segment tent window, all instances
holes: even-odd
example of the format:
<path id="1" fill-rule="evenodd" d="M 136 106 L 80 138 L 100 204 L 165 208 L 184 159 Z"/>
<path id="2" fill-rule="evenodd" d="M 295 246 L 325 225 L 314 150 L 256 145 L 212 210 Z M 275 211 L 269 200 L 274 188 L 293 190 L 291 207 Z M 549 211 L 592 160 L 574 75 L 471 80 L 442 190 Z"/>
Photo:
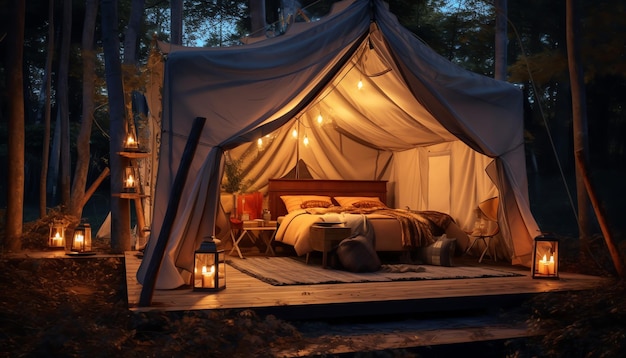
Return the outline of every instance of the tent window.
<path id="1" fill-rule="evenodd" d="M 434 210 L 446 213 L 450 213 L 451 200 L 450 195 L 451 182 L 450 175 L 450 154 L 447 152 L 428 153 L 428 195 L 427 199 L 428 205 L 427 204 L 428 210 Z"/>

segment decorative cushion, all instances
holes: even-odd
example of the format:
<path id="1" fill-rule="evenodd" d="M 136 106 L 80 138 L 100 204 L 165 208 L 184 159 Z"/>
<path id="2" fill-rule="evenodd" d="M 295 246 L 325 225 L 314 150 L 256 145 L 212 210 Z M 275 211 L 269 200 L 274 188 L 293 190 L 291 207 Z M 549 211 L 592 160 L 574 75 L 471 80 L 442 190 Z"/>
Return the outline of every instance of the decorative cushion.
<path id="1" fill-rule="evenodd" d="M 352 206 L 356 207 L 357 208 L 386 208 L 385 204 L 379 201 L 373 200 L 361 200 L 363 201 L 358 201 L 353 203 Z"/>
<path id="2" fill-rule="evenodd" d="M 305 209 L 310 208 L 327 208 L 333 205 L 331 202 L 329 202 L 322 200 L 307 200 L 302 202 L 301 207 L 301 208 Z"/>
<path id="3" fill-rule="evenodd" d="M 340 206 L 345 207 L 349 207 L 354 206 L 354 203 L 365 201 L 374 201 L 382 203 L 380 199 L 377 197 L 334 197 L 334 198 Z"/>
<path id="4" fill-rule="evenodd" d="M 367 237 L 361 235 L 348 238 L 341 241 L 336 250 L 336 255 L 341 265 L 340 268 L 353 272 L 374 272 L 380 270 L 381 266 L 380 260 L 374 249 L 373 245 Z"/>
<path id="5" fill-rule="evenodd" d="M 288 213 L 298 210 L 302 209 L 302 203 L 306 201 L 316 200 L 317 201 L 322 201 L 326 202 L 332 206 L 332 199 L 328 196 L 306 195 L 296 195 L 294 196 L 281 196 L 286 208 Z"/>
<path id="6" fill-rule="evenodd" d="M 426 247 L 420 249 L 421 257 L 424 264 L 427 264 L 443 266 L 452 266 L 452 256 L 453 258 L 456 242 L 456 238 L 448 238 L 444 235 L 440 237 L 432 244 Z"/>

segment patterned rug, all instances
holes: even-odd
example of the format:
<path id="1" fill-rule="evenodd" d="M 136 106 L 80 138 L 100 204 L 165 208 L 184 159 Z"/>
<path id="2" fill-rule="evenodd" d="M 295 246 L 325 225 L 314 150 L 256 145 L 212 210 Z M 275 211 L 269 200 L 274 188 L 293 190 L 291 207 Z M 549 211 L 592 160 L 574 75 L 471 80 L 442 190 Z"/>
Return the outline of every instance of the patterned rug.
<path id="1" fill-rule="evenodd" d="M 319 264 L 307 264 L 296 258 L 286 257 L 272 257 L 258 256 L 243 259 L 235 258 L 227 260 L 228 265 L 242 272 L 274 286 L 346 283 L 373 282 L 382 282 L 410 280 L 467 279 L 472 278 L 503 277 L 524 276 L 517 272 L 493 268 L 470 266 L 461 266 L 447 267 L 427 265 L 415 265 L 403 264 L 383 265 L 380 271 L 368 273 L 356 273 L 340 270 L 322 268 Z"/>

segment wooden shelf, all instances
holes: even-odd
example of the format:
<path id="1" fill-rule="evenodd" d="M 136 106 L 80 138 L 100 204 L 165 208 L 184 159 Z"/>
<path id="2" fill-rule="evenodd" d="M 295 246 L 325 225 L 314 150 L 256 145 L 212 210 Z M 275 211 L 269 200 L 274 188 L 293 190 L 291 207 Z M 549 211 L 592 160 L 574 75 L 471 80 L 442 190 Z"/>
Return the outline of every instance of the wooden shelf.
<path id="1" fill-rule="evenodd" d="M 150 156 L 150 152 L 132 151 L 124 151 L 120 152 L 117 152 L 117 154 L 123 157 L 129 158 L 133 159 L 146 158 Z"/>
<path id="2" fill-rule="evenodd" d="M 111 194 L 112 196 L 119 197 L 123 199 L 131 199 L 144 198 L 150 196 L 148 195 L 137 193 L 114 193 L 116 194 Z"/>

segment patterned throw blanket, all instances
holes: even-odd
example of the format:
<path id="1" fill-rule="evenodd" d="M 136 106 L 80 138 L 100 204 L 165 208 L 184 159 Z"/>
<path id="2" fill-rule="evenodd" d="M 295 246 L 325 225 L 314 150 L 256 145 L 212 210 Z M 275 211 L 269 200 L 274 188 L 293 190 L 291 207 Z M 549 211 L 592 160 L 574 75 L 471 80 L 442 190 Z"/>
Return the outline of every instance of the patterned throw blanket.
<path id="1" fill-rule="evenodd" d="M 387 208 L 364 208 L 350 211 L 350 213 L 370 214 L 372 213 L 381 214 L 393 217 L 397 219 L 401 225 L 402 231 L 402 243 L 405 248 L 425 247 L 431 244 L 435 241 L 434 237 L 442 235 L 448 226 L 454 220 L 447 214 L 435 211 L 413 211 L 399 210 Z"/>
<path id="2" fill-rule="evenodd" d="M 411 248 L 424 247 L 431 244 L 435 241 L 434 237 L 442 235 L 453 220 L 448 214 L 436 211 L 411 211 L 396 209 L 376 207 L 368 208 L 350 208 L 335 206 L 333 207 L 318 209 L 307 209 L 308 214 L 348 213 L 349 214 L 380 214 L 390 216 L 396 218 L 400 223 L 402 230 L 402 243 L 405 248 Z"/>

